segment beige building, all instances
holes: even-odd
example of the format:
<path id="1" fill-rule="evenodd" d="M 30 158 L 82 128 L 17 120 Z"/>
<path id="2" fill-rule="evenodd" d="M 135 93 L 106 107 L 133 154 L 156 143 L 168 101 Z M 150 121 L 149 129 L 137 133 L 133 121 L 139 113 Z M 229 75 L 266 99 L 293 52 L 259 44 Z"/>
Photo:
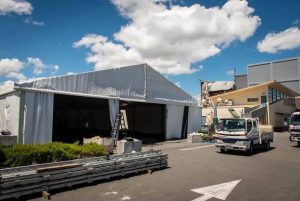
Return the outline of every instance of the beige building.
<path id="1" fill-rule="evenodd" d="M 222 94 L 210 97 L 209 98 L 208 105 L 203 104 L 202 113 L 207 125 L 211 125 L 213 121 L 214 115 L 214 106 L 216 106 L 217 114 L 218 118 L 247 117 L 259 118 L 261 124 L 265 125 L 269 124 L 273 126 L 275 130 L 283 130 L 286 126 L 287 119 L 290 115 L 290 114 L 296 110 L 295 98 L 299 94 L 282 85 L 275 81 L 268 82 L 245 88 Z"/>

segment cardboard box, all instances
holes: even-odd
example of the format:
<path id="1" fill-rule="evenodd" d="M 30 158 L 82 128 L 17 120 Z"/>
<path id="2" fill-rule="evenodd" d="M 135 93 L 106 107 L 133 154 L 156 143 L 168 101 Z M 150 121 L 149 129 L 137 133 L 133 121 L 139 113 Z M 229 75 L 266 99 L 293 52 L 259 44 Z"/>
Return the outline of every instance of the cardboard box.
<path id="1" fill-rule="evenodd" d="M 117 154 L 122 154 L 136 152 L 140 152 L 142 148 L 142 141 L 140 140 L 134 139 L 131 141 L 123 140 L 117 141 Z"/>
<path id="2" fill-rule="evenodd" d="M 202 143 L 203 141 L 202 137 L 200 133 L 191 133 L 193 134 L 188 134 L 187 138 L 187 142 L 190 143 Z"/>

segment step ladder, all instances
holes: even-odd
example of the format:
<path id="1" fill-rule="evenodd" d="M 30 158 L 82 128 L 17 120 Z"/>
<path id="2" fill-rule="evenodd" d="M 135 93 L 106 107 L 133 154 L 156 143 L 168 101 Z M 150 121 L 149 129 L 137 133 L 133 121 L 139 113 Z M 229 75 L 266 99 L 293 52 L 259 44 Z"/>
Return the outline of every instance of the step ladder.
<path id="1" fill-rule="evenodd" d="M 114 123 L 114 126 L 112 128 L 111 135 L 114 142 L 114 145 L 116 145 L 116 143 L 119 137 L 119 131 L 122 130 L 126 129 L 124 117 L 122 113 L 117 113 L 116 116 Z"/>

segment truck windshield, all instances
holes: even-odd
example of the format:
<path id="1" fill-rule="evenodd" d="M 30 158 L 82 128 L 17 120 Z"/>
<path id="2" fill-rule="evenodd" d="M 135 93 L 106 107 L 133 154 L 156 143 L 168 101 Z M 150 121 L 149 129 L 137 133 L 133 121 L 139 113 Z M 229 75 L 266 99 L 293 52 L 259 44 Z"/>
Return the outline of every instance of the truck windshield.
<path id="1" fill-rule="evenodd" d="M 244 119 L 221 119 L 218 124 L 216 130 L 233 131 L 244 131 L 246 130 L 246 126 L 245 121 Z"/>
<path id="2" fill-rule="evenodd" d="M 298 115 L 293 115 L 291 118 L 291 125 L 300 125 L 300 114 L 296 114 Z"/>

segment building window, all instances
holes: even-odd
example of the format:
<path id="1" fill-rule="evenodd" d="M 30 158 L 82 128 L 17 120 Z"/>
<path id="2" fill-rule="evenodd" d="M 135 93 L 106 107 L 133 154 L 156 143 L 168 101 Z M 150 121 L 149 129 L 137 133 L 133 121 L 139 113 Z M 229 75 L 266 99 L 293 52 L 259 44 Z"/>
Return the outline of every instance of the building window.
<path id="1" fill-rule="evenodd" d="M 250 102 L 258 102 L 260 100 L 257 98 L 248 98 L 247 101 Z"/>
<path id="2" fill-rule="evenodd" d="M 284 99 L 284 93 L 280 92 L 280 100 Z"/>
<path id="3" fill-rule="evenodd" d="M 269 88 L 268 93 L 270 103 L 272 103 L 285 99 L 292 101 L 294 101 L 294 98 L 289 96 L 283 92 L 277 90 L 272 88 Z"/>
<path id="4" fill-rule="evenodd" d="M 272 98 L 272 102 L 275 102 L 276 100 L 276 94 L 277 94 L 275 89 L 272 89 L 272 93 L 273 97 Z"/>

